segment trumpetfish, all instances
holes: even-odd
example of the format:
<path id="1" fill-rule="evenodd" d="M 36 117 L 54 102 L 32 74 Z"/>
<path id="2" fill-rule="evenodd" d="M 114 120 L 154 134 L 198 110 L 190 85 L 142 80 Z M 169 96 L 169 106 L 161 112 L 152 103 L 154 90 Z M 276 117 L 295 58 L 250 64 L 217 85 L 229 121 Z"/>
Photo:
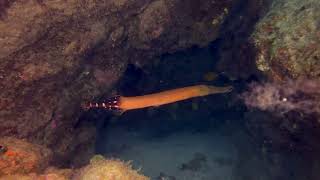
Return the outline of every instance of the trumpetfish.
<path id="1" fill-rule="evenodd" d="M 93 103 L 91 102 L 84 106 L 85 110 L 96 108 L 100 109 L 115 110 L 119 110 L 120 112 L 124 112 L 129 110 L 138 109 L 149 107 L 157 107 L 166 104 L 168 104 L 196 97 L 206 96 L 208 95 L 222 93 L 227 93 L 232 91 L 233 87 L 231 86 L 226 86 L 220 87 L 208 85 L 196 85 L 164 91 L 156 93 L 138 96 L 129 97 L 121 96 L 116 96 L 99 103 Z"/>

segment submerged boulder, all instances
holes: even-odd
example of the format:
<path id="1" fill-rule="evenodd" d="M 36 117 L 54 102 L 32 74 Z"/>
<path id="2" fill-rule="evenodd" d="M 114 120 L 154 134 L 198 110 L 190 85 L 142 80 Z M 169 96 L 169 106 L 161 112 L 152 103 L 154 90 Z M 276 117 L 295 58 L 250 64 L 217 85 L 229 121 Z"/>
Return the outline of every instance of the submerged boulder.
<path id="1" fill-rule="evenodd" d="M 4 175 L 15 174 L 27 174 L 33 172 L 40 172 L 47 168 L 52 157 L 52 152 L 45 147 L 27 142 L 26 140 L 21 140 L 15 138 L 5 137 L 0 139 L 0 144 L 1 148 L 0 157 L 0 176 Z"/>
<path id="2" fill-rule="evenodd" d="M 45 170 L 41 172 L 36 172 L 32 171 L 27 173 L 16 172 L 1 176 L 0 175 L 0 180 L 50 180 L 95 180 L 99 179 L 108 180 L 110 179 L 115 180 L 148 180 L 151 179 L 139 173 L 139 171 L 132 169 L 130 163 L 121 161 L 116 159 L 106 159 L 99 155 L 95 155 L 97 156 L 92 157 L 89 164 L 79 169 L 59 169 L 54 167 L 50 167 Z"/>
<path id="3" fill-rule="evenodd" d="M 320 138 L 319 109 L 319 99 L 320 57 L 320 1 L 316 0 L 307 0 L 303 1 L 295 0 L 273 0 L 269 9 L 256 25 L 250 40 L 256 53 L 254 57 L 254 62 L 257 68 L 262 74 L 266 76 L 269 83 L 264 83 L 262 90 L 255 98 L 260 100 L 258 105 L 260 109 L 267 110 L 260 107 L 264 103 L 271 103 L 272 108 L 276 108 L 278 101 L 280 105 L 285 105 L 286 111 L 273 109 L 267 113 L 254 110 L 246 115 L 248 129 L 254 133 L 251 133 L 267 146 L 270 146 L 287 151 L 302 152 L 306 155 L 313 153 L 317 154 L 320 148 L 318 142 Z M 253 85 L 254 89 L 251 93 L 258 90 L 259 86 Z M 276 95 L 273 90 L 277 91 Z M 261 94 L 265 91 L 265 95 Z"/>
<path id="4" fill-rule="evenodd" d="M 316 0 L 307 0 L 303 1 L 295 0 L 274 0 L 269 11 L 259 22 L 256 26 L 252 37 L 257 53 L 255 60 L 258 69 L 274 80 L 283 80 L 287 78 L 293 78 L 295 79 L 301 76 L 316 78 L 320 77 L 320 5 L 320 1 Z"/>
<path id="5" fill-rule="evenodd" d="M 125 180 L 149 180 L 149 178 L 143 175 L 139 174 L 139 172 L 135 170 L 133 170 L 130 164 L 119 160 L 111 160 L 105 159 L 103 156 L 97 155 L 90 159 L 90 164 L 86 166 L 79 170 L 79 172 L 74 177 L 75 180 L 87 180 L 104 179 Z"/>

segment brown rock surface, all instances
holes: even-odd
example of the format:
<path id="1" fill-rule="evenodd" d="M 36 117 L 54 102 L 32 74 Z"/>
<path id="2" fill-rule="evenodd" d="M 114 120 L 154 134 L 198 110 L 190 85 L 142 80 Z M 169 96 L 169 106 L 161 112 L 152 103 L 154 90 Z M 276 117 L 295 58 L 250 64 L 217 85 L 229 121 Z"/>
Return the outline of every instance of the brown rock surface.
<path id="1" fill-rule="evenodd" d="M 124 162 L 120 160 L 116 159 L 111 160 L 109 159 L 105 159 L 103 156 L 97 155 L 93 157 L 92 157 L 89 164 L 86 166 L 78 170 L 76 174 L 73 177 L 74 180 L 85 180 L 104 179 L 125 180 L 149 180 L 151 179 L 147 177 L 141 174 L 140 174 L 139 170 L 134 170 L 131 166 L 129 162 Z"/>
<path id="2" fill-rule="evenodd" d="M 251 75 L 261 75 L 255 64 L 256 51 L 254 46 L 250 40 L 250 36 L 251 36 L 254 30 L 255 26 L 260 20 L 264 15 L 268 9 L 272 0 L 250 0 L 243 2 L 242 0 L 233 10 L 228 20 L 221 29 L 221 41 L 217 43 L 219 48 L 220 54 L 220 58 L 217 67 L 218 71 L 222 71 L 226 73 L 231 79 L 239 79 L 237 78 L 247 79 Z"/>
<path id="3" fill-rule="evenodd" d="M 308 0 L 304 1 L 294 0 L 265 0 L 261 1 L 246 1 L 250 3 L 243 9 L 246 9 L 235 14 L 235 18 L 231 18 L 231 21 L 227 23 L 223 33 L 223 41 L 220 49 L 221 55 L 221 59 L 218 63 L 218 67 L 221 71 L 225 71 L 231 78 L 238 79 L 258 79 L 263 88 L 259 87 L 262 91 L 258 92 L 259 86 L 253 85 L 251 90 L 248 91 L 258 102 L 255 107 L 248 107 L 248 112 L 245 113 L 246 125 L 252 136 L 258 139 L 257 142 L 263 144 L 264 147 L 270 147 L 288 152 L 297 152 L 309 155 L 313 152 L 318 156 L 320 135 L 319 120 L 318 90 L 320 74 L 319 58 L 320 52 L 320 31 L 320 12 L 320 1 L 316 0 Z M 275 110 L 278 102 L 281 104 L 290 104 L 292 108 L 287 108 L 285 112 L 281 110 Z M 271 109 L 267 109 L 262 107 L 269 103 Z M 250 74 L 255 75 L 248 78 Z"/>
<path id="4" fill-rule="evenodd" d="M 47 167 L 52 156 L 51 150 L 39 145 L 29 143 L 23 140 L 12 138 L 6 137 L 0 139 L 0 143 L 2 151 L 0 155 L 0 175 L 17 174 L 27 174 L 31 172 L 39 172 Z"/>
<path id="5" fill-rule="evenodd" d="M 311 78 L 320 78 L 320 30 L 320 16 L 319 12 L 320 8 L 320 1 L 316 0 L 308 0 L 304 1 L 294 0 L 289 1 L 275 0 L 272 5 L 268 13 L 259 22 L 256 27 L 252 38 L 258 53 L 255 60 L 257 67 L 272 79 L 275 80 L 283 80 L 287 78 L 297 78 L 303 76 Z"/>
<path id="6" fill-rule="evenodd" d="M 151 179 L 141 174 L 138 170 L 134 170 L 131 166 L 129 162 L 125 162 L 115 159 L 106 159 L 103 157 L 98 155 L 91 158 L 90 163 L 82 168 L 76 169 L 59 169 L 52 167 L 50 167 L 41 173 L 37 173 L 31 172 L 27 174 L 18 173 L 14 173 L 9 175 L 0 176 L 0 180 L 96 180 L 100 179 L 107 180 L 148 180 Z"/>
<path id="7" fill-rule="evenodd" d="M 258 22 L 250 38 L 253 44 L 253 48 L 256 52 L 253 61 L 258 69 L 265 75 L 270 82 L 263 85 L 272 84 L 268 87 L 279 90 L 278 85 L 281 84 L 283 93 L 277 95 L 282 99 L 276 99 L 271 90 L 264 88 L 264 91 L 272 97 L 263 101 L 265 102 L 269 101 L 275 108 L 277 100 L 284 103 L 291 103 L 299 109 L 291 109 L 282 114 L 276 110 L 272 110 L 268 112 L 254 111 L 246 114 L 248 130 L 252 131 L 253 136 L 258 137 L 258 142 L 264 142 L 264 146 L 269 146 L 287 151 L 298 152 L 303 152 L 305 156 L 313 154 L 318 157 L 320 147 L 318 142 L 320 138 L 319 111 L 318 99 L 319 95 L 318 90 L 320 74 L 320 12 L 320 1 L 316 0 L 308 0 L 304 1 L 294 0 L 273 0 L 269 10 Z M 267 110 L 260 107 L 260 109 Z"/>
<path id="8" fill-rule="evenodd" d="M 196 45 L 203 46 L 216 38 L 221 24 L 235 1 L 189 0 L 134 0 L 93 1 L 81 0 L 41 0 L 11 1 L 5 0 L 0 2 L 0 131 L 0 135 L 13 136 L 24 138 L 47 146 L 63 157 L 71 152 L 76 152 L 76 148 L 83 143 L 94 141 L 95 128 L 89 127 L 74 128 L 80 114 L 80 105 L 82 101 L 91 99 L 109 92 L 124 70 L 127 64 L 131 63 L 140 65 L 146 63 L 151 57 L 167 52 L 171 52 Z M 85 140 L 79 140 L 78 134 L 85 134 Z"/>

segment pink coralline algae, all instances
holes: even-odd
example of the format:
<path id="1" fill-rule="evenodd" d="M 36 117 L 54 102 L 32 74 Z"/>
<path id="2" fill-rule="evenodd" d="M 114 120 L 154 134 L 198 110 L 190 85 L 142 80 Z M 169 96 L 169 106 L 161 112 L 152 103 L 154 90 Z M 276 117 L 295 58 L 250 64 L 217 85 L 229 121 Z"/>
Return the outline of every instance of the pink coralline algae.
<path id="1" fill-rule="evenodd" d="M 253 107 L 258 108 L 262 110 L 275 112 L 280 115 L 292 111 L 298 111 L 302 113 L 309 114 L 315 113 L 320 114 L 320 80 L 314 79 L 300 78 L 296 80 L 288 80 L 284 82 L 280 83 L 276 82 L 267 82 L 262 84 L 254 83 L 250 84 L 248 91 L 241 94 L 240 98 L 244 100 L 245 104 L 249 107 Z"/>

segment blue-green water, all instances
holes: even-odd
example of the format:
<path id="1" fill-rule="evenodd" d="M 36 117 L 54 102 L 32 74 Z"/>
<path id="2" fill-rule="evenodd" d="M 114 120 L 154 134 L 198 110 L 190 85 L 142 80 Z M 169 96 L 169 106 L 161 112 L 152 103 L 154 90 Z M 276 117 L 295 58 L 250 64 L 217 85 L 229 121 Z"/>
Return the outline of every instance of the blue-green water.
<path id="1" fill-rule="evenodd" d="M 218 118 L 211 121 L 226 121 L 217 127 L 213 126 L 205 128 L 198 126 L 194 126 L 184 125 L 184 120 L 179 117 L 167 119 L 155 118 L 148 114 L 147 110 L 143 110 L 139 112 L 130 112 L 122 117 L 116 119 L 103 130 L 104 134 L 100 139 L 99 152 L 108 157 L 118 158 L 127 161 L 131 161 L 136 169 L 141 169 L 142 173 L 154 179 L 163 179 L 210 180 L 216 179 L 227 180 L 251 180 L 309 179 L 311 174 L 303 174 L 309 172 L 306 168 L 306 161 L 299 156 L 299 154 L 292 153 L 270 152 L 265 148 L 256 144 L 252 138 L 248 135 L 243 126 L 234 119 L 227 120 L 222 118 Z M 206 127 L 209 123 L 207 119 L 196 118 L 196 114 L 193 120 L 200 124 L 204 123 Z M 177 128 L 170 124 L 178 124 L 174 121 L 178 121 L 182 127 Z M 136 119 L 134 114 L 145 115 L 141 119 Z"/>
<path id="2" fill-rule="evenodd" d="M 235 85 L 234 93 L 207 96 L 153 108 L 130 111 L 120 115 L 113 115 L 109 112 L 99 111 L 95 112 L 98 123 L 97 152 L 104 155 L 108 158 L 117 158 L 127 161 L 132 161 L 133 166 L 144 174 L 156 180 L 290 180 L 310 180 L 317 179 L 317 172 L 318 166 L 316 161 L 309 159 L 295 151 L 287 151 L 275 150 L 263 145 L 248 129 L 244 115 L 249 110 L 236 97 L 245 85 L 245 81 L 232 81 L 223 75 L 213 79 L 206 79 L 206 73 L 220 73 L 215 70 L 216 60 L 214 47 L 206 49 L 194 49 L 190 51 L 162 57 L 142 69 L 131 64 L 118 87 L 119 94 L 129 96 L 145 94 L 173 88 L 202 83 L 220 86 L 220 85 L 231 84 Z"/>

